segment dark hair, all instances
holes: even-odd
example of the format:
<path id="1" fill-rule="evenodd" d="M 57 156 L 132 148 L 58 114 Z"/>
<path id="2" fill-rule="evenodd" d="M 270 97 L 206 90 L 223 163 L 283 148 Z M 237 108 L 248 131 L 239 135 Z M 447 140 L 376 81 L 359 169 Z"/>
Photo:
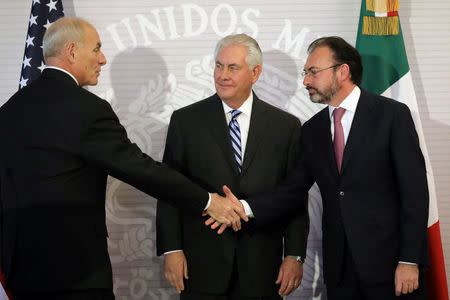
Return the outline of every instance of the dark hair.
<path id="1" fill-rule="evenodd" d="M 357 50 L 343 39 L 341 37 L 333 36 L 328 37 L 324 37 L 317 39 L 310 44 L 307 51 L 310 55 L 316 48 L 324 46 L 328 47 L 333 53 L 333 57 L 337 64 L 346 64 L 349 66 L 351 77 L 351 81 L 355 84 L 359 86 L 361 84 L 363 71 L 361 57 Z"/>

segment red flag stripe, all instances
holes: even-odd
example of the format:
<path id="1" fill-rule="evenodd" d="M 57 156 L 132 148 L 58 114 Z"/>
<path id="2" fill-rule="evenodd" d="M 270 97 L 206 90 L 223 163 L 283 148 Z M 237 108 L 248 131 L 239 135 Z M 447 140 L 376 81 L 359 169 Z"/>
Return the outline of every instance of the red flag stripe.
<path id="1" fill-rule="evenodd" d="M 429 242 L 428 247 L 429 249 L 430 267 L 425 273 L 426 280 L 427 300 L 449 300 L 448 290 L 447 286 L 444 260 L 440 231 L 439 221 L 428 228 L 428 236 Z"/>

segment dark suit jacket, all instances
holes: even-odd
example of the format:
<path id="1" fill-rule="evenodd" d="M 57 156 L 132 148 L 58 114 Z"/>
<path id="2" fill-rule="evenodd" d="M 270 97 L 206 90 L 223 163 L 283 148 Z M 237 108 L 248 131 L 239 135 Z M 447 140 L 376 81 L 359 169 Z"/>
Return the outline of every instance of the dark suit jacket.
<path id="1" fill-rule="evenodd" d="M 266 103 L 254 96 L 249 131 L 241 174 L 238 173 L 237 164 L 233 156 L 230 136 L 221 100 L 216 94 L 204 100 L 174 112 L 169 127 L 164 158 L 166 162 L 206 189 L 222 194 L 222 186 L 226 185 L 241 199 L 260 193 L 276 186 L 285 176 L 295 160 L 298 149 L 301 125 L 297 118 Z M 236 264 L 240 285 L 247 296 L 273 295 L 277 290 L 275 284 L 283 253 L 283 236 L 285 236 L 285 254 L 305 256 L 309 221 L 304 209 L 298 216 L 291 215 L 273 226 L 252 232 L 245 229 L 237 233 L 227 229 L 221 236 L 204 225 L 205 218 L 194 216 L 181 216 L 180 211 L 166 203 L 158 202 L 157 217 L 157 251 L 159 255 L 170 250 L 182 249 L 187 257 L 189 277 L 186 288 L 198 292 L 220 294 L 225 292 L 231 279 L 234 260 Z"/>
<path id="2" fill-rule="evenodd" d="M 98 288 L 112 288 L 112 275 L 106 240 L 107 232 L 105 221 L 105 194 L 107 175 L 111 175 L 130 184 L 151 195 L 183 207 L 183 211 L 201 214 L 207 202 L 207 192 L 176 172 L 150 158 L 128 139 L 125 131 L 108 103 L 83 88 L 78 87 L 70 76 L 58 70 L 46 69 L 40 78 L 18 92 L 0 108 L 0 183 L 2 215 L 1 254 L 1 266 L 6 275 L 6 285 L 10 290 L 26 292 Z"/>
<path id="3" fill-rule="evenodd" d="M 298 195 L 304 195 L 313 183 L 317 182 L 322 195 L 323 207 L 322 227 L 323 233 L 323 260 L 324 278 L 328 286 L 335 285 L 341 276 L 345 237 L 357 270 L 363 284 L 374 284 L 384 282 L 393 283 L 395 269 L 399 261 L 413 262 L 425 267 L 428 263 L 427 246 L 428 192 L 424 160 L 412 118 L 407 106 L 397 101 L 372 94 L 362 90 L 344 152 L 341 175 L 339 175 L 336 165 L 330 129 L 330 121 L 328 107 L 321 111 L 304 124 L 302 131 L 300 158 L 286 180 L 275 191 L 247 200 L 254 213 L 256 223 L 263 224 L 276 220 L 283 214 L 299 208 Z"/>

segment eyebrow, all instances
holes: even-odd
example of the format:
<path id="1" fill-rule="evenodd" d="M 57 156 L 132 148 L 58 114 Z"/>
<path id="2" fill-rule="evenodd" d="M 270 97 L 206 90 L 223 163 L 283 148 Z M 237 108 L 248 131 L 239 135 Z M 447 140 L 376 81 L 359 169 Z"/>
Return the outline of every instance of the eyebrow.
<path id="1" fill-rule="evenodd" d="M 240 67 L 240 65 L 236 63 L 232 63 L 227 65 L 228 67 L 232 67 L 237 66 L 235 67 Z M 217 60 L 216 61 L 215 63 L 223 66 L 224 64 L 221 62 Z"/>
<path id="2" fill-rule="evenodd" d="M 96 47 L 97 48 L 101 48 L 102 44 L 101 42 L 97 42 Z"/>

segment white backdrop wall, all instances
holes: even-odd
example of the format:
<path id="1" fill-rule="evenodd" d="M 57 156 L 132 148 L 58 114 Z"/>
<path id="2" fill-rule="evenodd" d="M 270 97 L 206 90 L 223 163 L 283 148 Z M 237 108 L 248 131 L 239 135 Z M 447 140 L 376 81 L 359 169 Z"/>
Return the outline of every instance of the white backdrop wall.
<path id="1" fill-rule="evenodd" d="M 321 0 L 309 1 L 295 0 L 261 1 L 252 0 L 206 1 L 189 1 L 177 0 L 155 1 L 133 0 L 124 1 L 112 0 L 63 0 L 66 15 L 83 17 L 92 23 L 99 31 L 108 63 L 103 69 L 98 85 L 88 89 L 110 102 L 133 140 L 146 152 L 158 160 L 162 158 L 167 127 L 172 111 L 214 93 L 212 73 L 212 56 L 215 44 L 222 36 L 232 33 L 244 32 L 258 39 L 264 54 L 263 73 L 255 88 L 256 93 L 263 99 L 294 114 L 304 121 L 321 108 L 311 104 L 301 82 L 300 72 L 306 59 L 306 46 L 315 38 L 325 35 L 338 35 L 355 44 L 361 0 Z M 450 103 L 447 98 L 450 93 L 450 2 L 446 0 L 400 1 L 400 13 L 405 42 L 415 87 L 426 140 L 436 181 L 442 235 L 448 275 L 450 270 L 450 134 Z M 110 178 L 107 196 L 107 219 L 110 236 L 109 247 L 113 265 L 115 291 L 118 299 L 176 299 L 175 293 L 166 282 L 162 270 L 162 259 L 155 256 L 155 200 L 116 179 Z M 32 0 L 7 1 L 0 0 L 0 106 L 17 90 Z M 303 284 L 289 299 L 326 299 L 321 272 L 321 204 L 317 189 L 312 188 L 309 207 L 311 227 Z"/>

